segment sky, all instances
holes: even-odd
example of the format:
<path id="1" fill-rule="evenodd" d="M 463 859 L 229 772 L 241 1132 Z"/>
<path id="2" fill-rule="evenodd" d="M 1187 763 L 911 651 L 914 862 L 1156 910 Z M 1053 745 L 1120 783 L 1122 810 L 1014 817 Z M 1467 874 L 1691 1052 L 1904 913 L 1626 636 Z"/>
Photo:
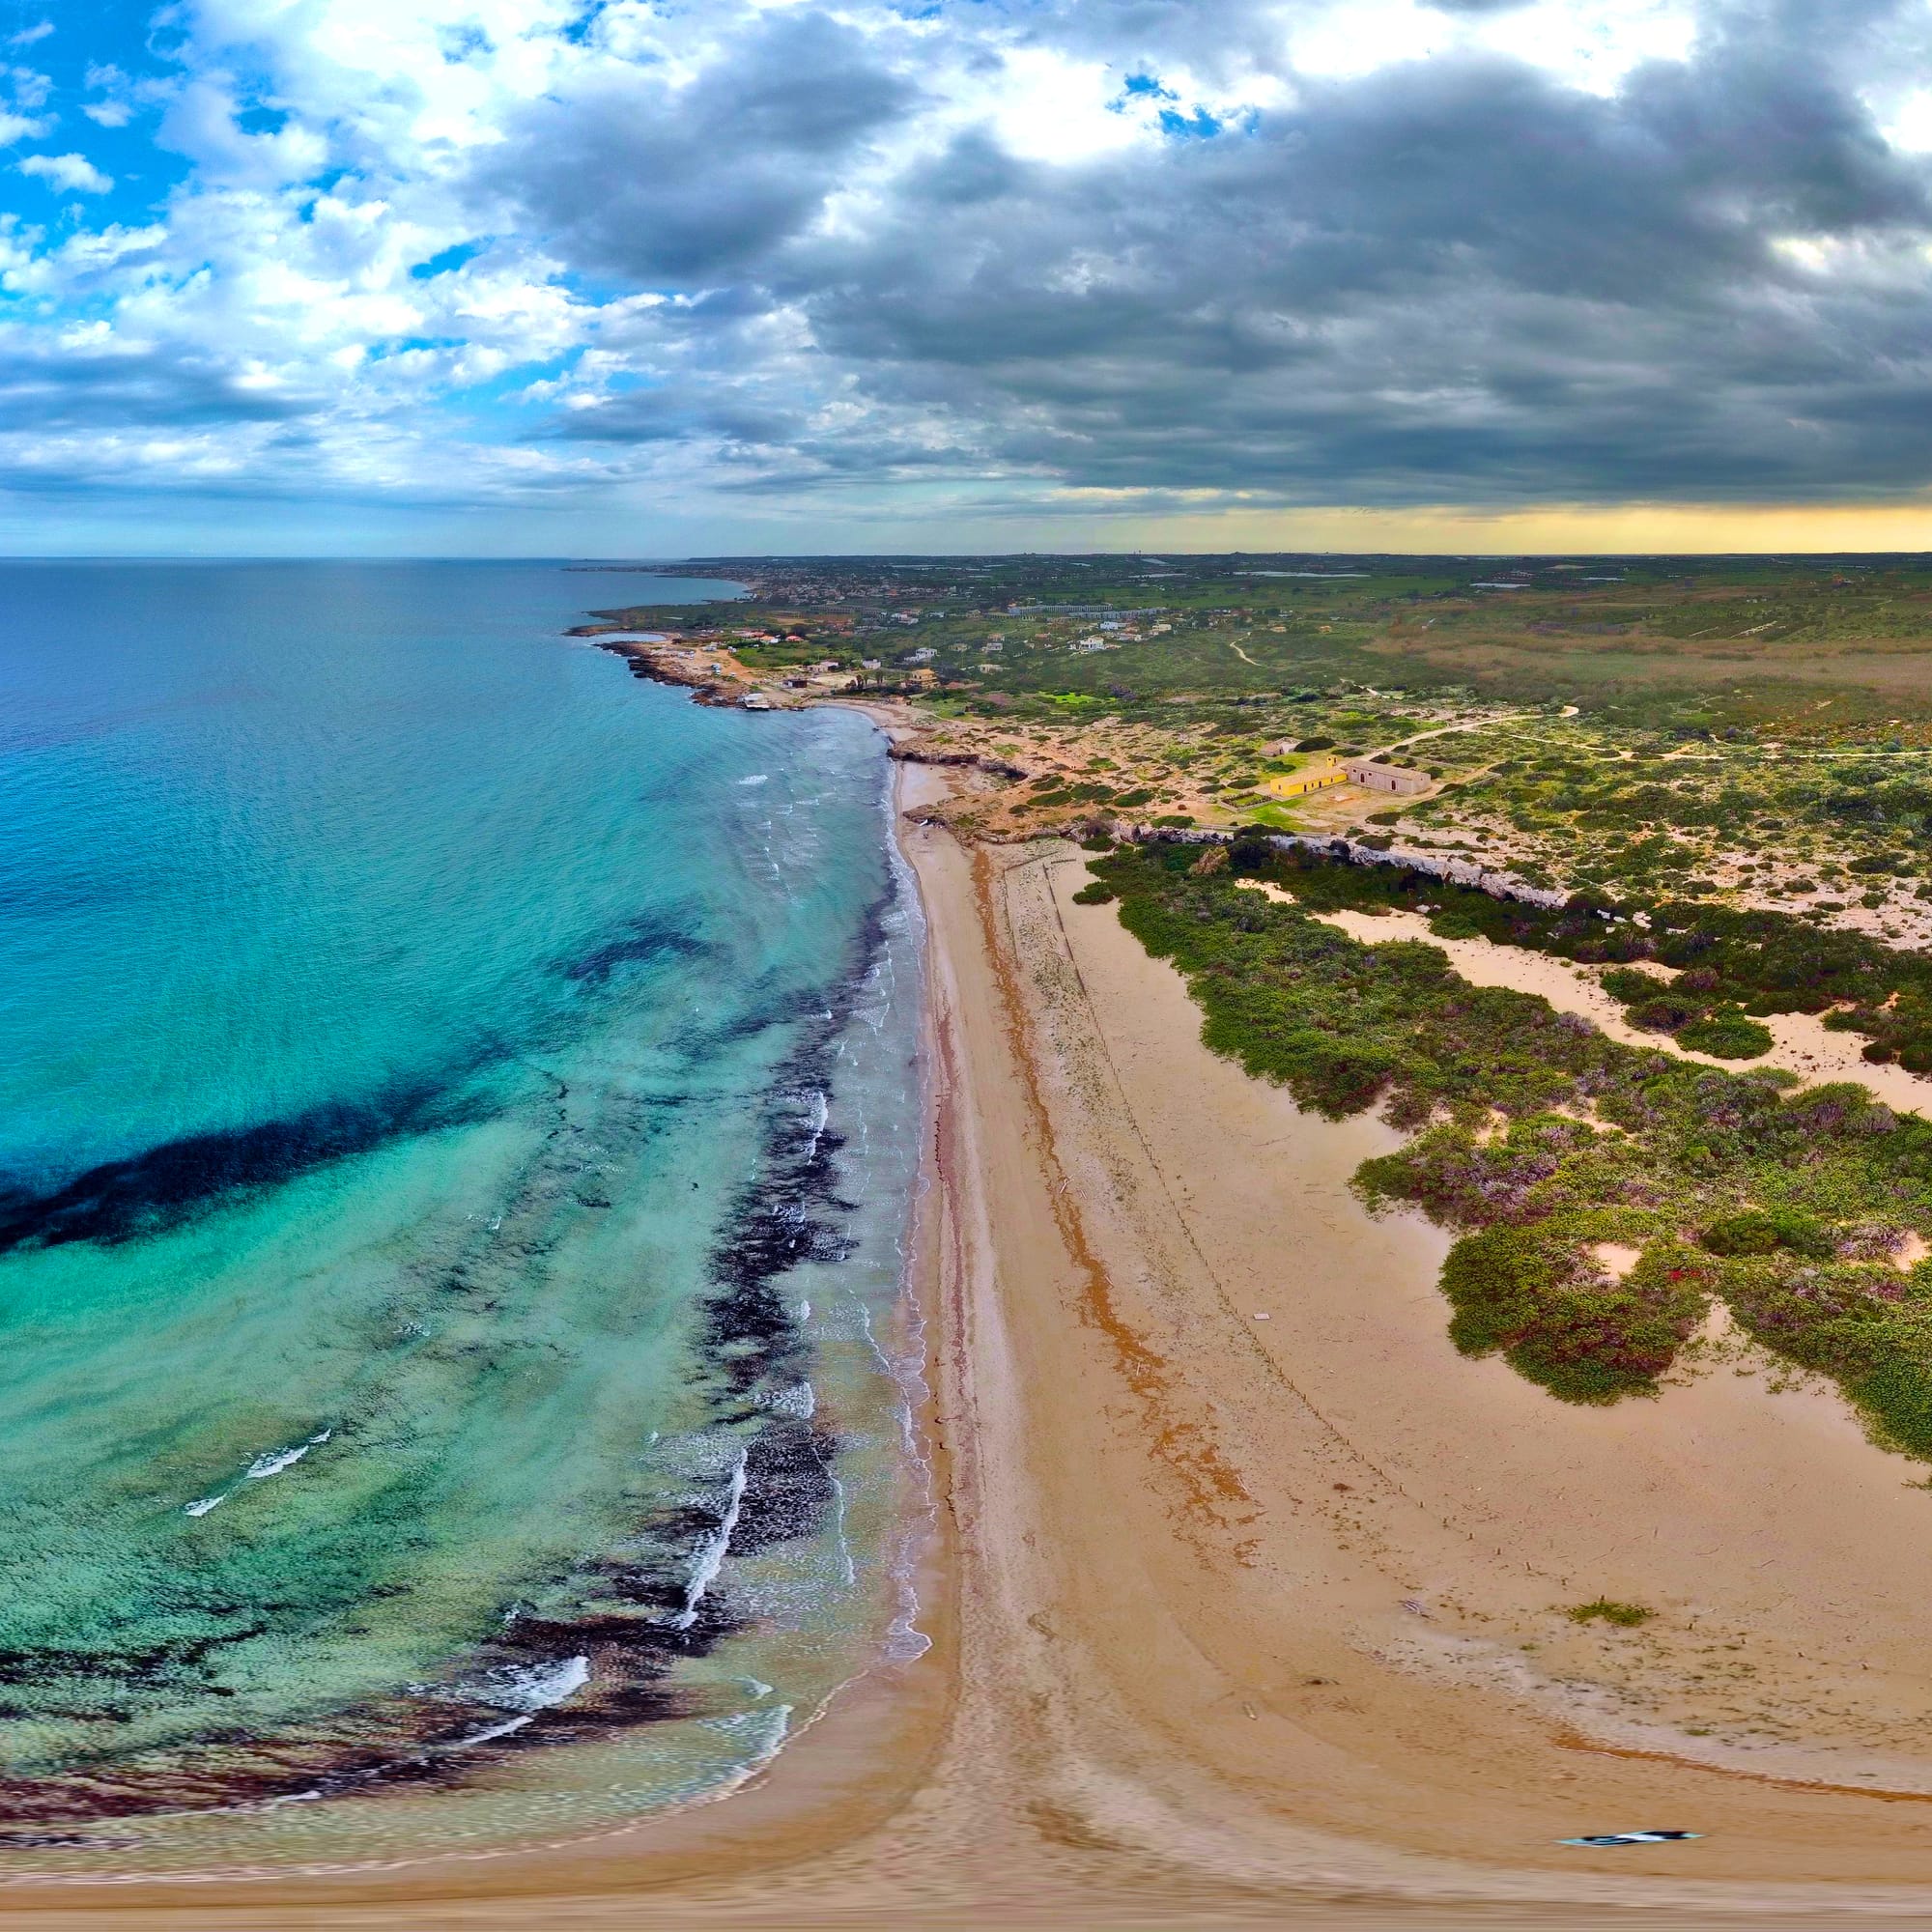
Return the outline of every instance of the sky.
<path id="1" fill-rule="evenodd" d="M 0 553 L 583 555 L 1137 548 L 1534 550 L 1932 548 L 1932 0 L 0 0 Z"/>

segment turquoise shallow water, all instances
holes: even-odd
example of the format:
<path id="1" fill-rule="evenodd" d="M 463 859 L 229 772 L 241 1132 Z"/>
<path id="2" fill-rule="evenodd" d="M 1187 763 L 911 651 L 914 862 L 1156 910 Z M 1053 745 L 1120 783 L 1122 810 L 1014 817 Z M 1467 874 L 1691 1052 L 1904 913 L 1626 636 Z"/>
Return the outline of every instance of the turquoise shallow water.
<path id="1" fill-rule="evenodd" d="M 918 1649 L 900 1576 L 907 1485 L 899 1270 L 915 1154 L 916 913 L 894 869 L 877 737 L 850 715 L 706 712 L 557 633 L 639 582 L 544 565 L 0 565 L 0 1866 L 29 1870 L 337 1859 L 596 1825 L 728 1780 L 880 1648 Z"/>

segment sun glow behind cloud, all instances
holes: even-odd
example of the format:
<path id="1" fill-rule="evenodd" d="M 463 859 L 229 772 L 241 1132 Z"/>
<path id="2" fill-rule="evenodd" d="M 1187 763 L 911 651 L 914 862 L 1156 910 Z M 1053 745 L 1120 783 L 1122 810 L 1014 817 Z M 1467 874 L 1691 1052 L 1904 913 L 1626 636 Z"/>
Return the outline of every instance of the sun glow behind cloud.
<path id="1" fill-rule="evenodd" d="M 1831 15 L 1661 0 L 959 0 L 934 5 L 538 0 L 190 0 L 160 14 L 103 5 L 22 22 L 0 63 L 0 542 L 46 549 L 152 542 L 302 549 L 367 546 L 613 550 L 769 544 L 1054 542 L 1145 529 L 1280 542 L 1325 527 L 1786 530 L 1814 503 L 1819 530 L 1908 528 L 1932 476 L 1932 109 L 1927 10 L 1879 4 Z"/>

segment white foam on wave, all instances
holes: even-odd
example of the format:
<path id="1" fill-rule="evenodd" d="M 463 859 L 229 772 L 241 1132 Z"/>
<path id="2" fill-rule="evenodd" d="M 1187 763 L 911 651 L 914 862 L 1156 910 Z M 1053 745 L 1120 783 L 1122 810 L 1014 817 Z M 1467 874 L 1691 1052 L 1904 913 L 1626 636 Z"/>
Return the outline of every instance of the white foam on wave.
<path id="1" fill-rule="evenodd" d="M 332 1436 L 332 1429 L 326 1429 L 297 1445 L 256 1456 L 244 1472 L 244 1480 L 259 1481 L 279 1473 L 303 1459 L 312 1449 L 327 1442 Z"/>
<path id="2" fill-rule="evenodd" d="M 729 1477 L 726 1504 L 718 1528 L 700 1548 L 687 1585 L 684 1608 L 670 1619 L 672 1629 L 690 1629 L 696 1621 L 697 1607 L 722 1570 L 740 1515 L 747 1483 L 747 1450 L 741 1449 Z"/>
<path id="3" fill-rule="evenodd" d="M 257 1455 L 242 1472 L 242 1481 L 260 1481 L 280 1473 L 304 1458 L 313 1449 L 329 1441 L 333 1434 L 332 1427 L 324 1430 L 297 1444 Z M 194 1518 L 204 1517 L 227 1500 L 233 1492 L 229 1491 L 198 1498 L 183 1506 L 183 1513 Z"/>
<path id="4" fill-rule="evenodd" d="M 735 782 L 742 786 L 754 786 L 763 784 L 768 781 L 769 774 L 754 774 L 742 778 Z"/>
<path id="5" fill-rule="evenodd" d="M 836 1499 L 834 1529 L 836 1547 L 841 1563 L 842 1582 L 847 1589 L 855 1588 L 858 1578 L 857 1567 L 847 1528 L 848 1497 L 845 1483 L 828 1466 L 826 1475 Z"/>
<path id="6" fill-rule="evenodd" d="M 563 1659 L 554 1659 L 525 1666 L 507 1666 L 492 1673 L 484 1685 L 465 1688 L 477 1701 L 529 1717 L 565 1700 L 590 1681 L 590 1665 L 587 1656 L 578 1655 Z"/>
<path id="7" fill-rule="evenodd" d="M 815 1157 L 829 1121 L 829 1097 L 822 1089 L 813 1089 L 810 1095 L 810 1142 L 807 1157 L 808 1161 Z"/>
<path id="8" fill-rule="evenodd" d="M 453 1742 L 445 1747 L 454 1750 L 466 1749 L 488 1743 L 522 1730 L 534 1720 L 531 1713 L 506 1719 Z"/>
<path id="9" fill-rule="evenodd" d="M 816 1392 L 810 1379 L 802 1379 L 786 1388 L 761 1398 L 762 1406 L 771 1411 L 808 1422 L 815 1414 L 817 1404 Z"/>

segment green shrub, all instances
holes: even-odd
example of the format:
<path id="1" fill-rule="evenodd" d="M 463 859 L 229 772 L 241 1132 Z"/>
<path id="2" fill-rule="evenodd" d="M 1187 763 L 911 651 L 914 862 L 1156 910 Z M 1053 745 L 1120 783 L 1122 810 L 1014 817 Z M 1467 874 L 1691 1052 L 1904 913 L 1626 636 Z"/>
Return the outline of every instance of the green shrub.
<path id="1" fill-rule="evenodd" d="M 1647 1607 L 1629 1603 L 1600 1598 L 1590 1603 L 1574 1606 L 1566 1612 L 1570 1619 L 1580 1624 L 1595 1621 L 1601 1621 L 1622 1628 L 1634 1628 L 1652 1619 L 1655 1613 Z"/>
<path id="2" fill-rule="evenodd" d="M 1501 901 L 1392 868 L 1346 865 L 1308 850 L 1276 851 L 1250 828 L 1229 850 L 1230 870 L 1275 878 L 1294 893 L 1293 906 L 1237 890 L 1231 876 L 1193 877 L 1199 845 L 1125 846 L 1094 861 L 1094 878 L 1120 895 L 1122 923 L 1155 955 L 1175 961 L 1204 1013 L 1206 1042 L 1331 1119 L 1376 1106 L 1411 1139 L 1358 1168 L 1354 1187 L 1371 1208 L 1409 1204 L 1459 1236 L 1441 1274 L 1455 1343 L 1467 1354 L 1493 1354 L 1562 1400 L 1600 1403 L 1650 1392 L 1718 1292 L 1745 1330 L 1785 1359 L 1833 1376 L 1883 1438 L 1932 1458 L 1932 1264 L 1904 1275 L 1859 1232 L 1911 1226 L 1932 1231 L 1932 1122 L 1889 1109 L 1853 1083 L 1785 1093 L 1779 1075 L 1709 1065 L 1613 1041 L 1534 997 L 1464 982 L 1434 945 L 1384 938 L 1363 945 L 1306 915 L 1331 909 L 1430 905 L 1435 933 L 1458 931 L 1576 958 L 1654 945 L 1681 967 L 1710 969 L 1765 1013 L 1849 1006 L 1884 1030 L 1876 1043 L 1932 1065 L 1932 962 L 1879 948 L 1861 934 L 1811 931 L 1787 915 L 1745 915 L 1726 907 L 1647 906 L 1654 926 Z M 1584 1244 L 1605 1238 L 1640 1244 L 1640 1260 L 1621 1282 L 1605 1281 Z M 1734 1005 L 1705 997 L 1683 1002 L 1731 1029 L 1742 1019 Z M 1672 1231 L 1703 1228 L 1700 1246 L 1685 1246 Z M 1669 992 L 1654 980 L 1638 989 L 1648 1001 Z"/>
<path id="3" fill-rule="evenodd" d="M 1704 1306 L 1694 1270 L 1640 1266 L 1622 1282 L 1607 1281 L 1588 1265 L 1577 1245 L 1536 1231 L 1499 1226 L 1463 1238 L 1445 1260 L 1439 1282 L 1452 1306 L 1451 1339 L 1462 1353 L 1477 1356 L 1501 1351 L 1512 1367 L 1561 1399 L 1581 1404 L 1608 1404 L 1631 1395 L 1654 1393 L 1658 1375 L 1667 1369 Z"/>
<path id="4" fill-rule="evenodd" d="M 1759 1058 L 1774 1046 L 1774 1037 L 1768 1028 L 1735 1009 L 1686 1023 L 1675 1036 L 1682 1046 L 1728 1061 Z"/>
<path id="5" fill-rule="evenodd" d="M 1627 1005 L 1649 999 L 1659 993 L 1664 983 L 1659 977 L 1625 966 L 1614 968 L 1603 975 L 1601 985 L 1611 997 Z"/>
<path id="6" fill-rule="evenodd" d="M 1083 905 L 1099 905 L 1111 902 L 1118 896 L 1111 888 L 1100 882 L 1094 882 L 1083 887 L 1072 895 L 1073 902 Z"/>
<path id="7" fill-rule="evenodd" d="M 1451 1339 L 1461 1353 L 1478 1357 L 1510 1346 L 1532 1327 L 1556 1276 L 1555 1262 L 1548 1243 L 1521 1228 L 1494 1228 L 1465 1237 L 1452 1248 L 1443 1264 L 1439 1285 L 1452 1305 Z"/>
<path id="8" fill-rule="evenodd" d="M 1715 1221 L 1700 1236 L 1701 1245 L 1711 1253 L 1727 1257 L 1765 1256 L 1779 1248 L 1816 1259 L 1829 1259 L 1836 1250 L 1831 1232 L 1816 1217 L 1798 1209 L 1785 1208 L 1768 1212 L 1751 1208 Z"/>
<path id="9" fill-rule="evenodd" d="M 1848 1392 L 1856 1405 L 1875 1423 L 1881 1438 L 1904 1452 L 1923 1460 L 1932 1460 L 1932 1367 L 1921 1359 L 1896 1355 L 1851 1383 Z"/>
<path id="10" fill-rule="evenodd" d="M 1675 1033 L 1694 1019 L 1702 1017 L 1704 1010 L 1702 1003 L 1665 992 L 1632 1006 L 1628 1012 L 1629 1019 L 1634 1025 L 1650 1031 Z"/>
<path id="11" fill-rule="evenodd" d="M 1293 750 L 1298 753 L 1310 753 L 1332 749 L 1337 741 L 1331 737 L 1318 735 L 1304 738 L 1294 745 Z"/>

